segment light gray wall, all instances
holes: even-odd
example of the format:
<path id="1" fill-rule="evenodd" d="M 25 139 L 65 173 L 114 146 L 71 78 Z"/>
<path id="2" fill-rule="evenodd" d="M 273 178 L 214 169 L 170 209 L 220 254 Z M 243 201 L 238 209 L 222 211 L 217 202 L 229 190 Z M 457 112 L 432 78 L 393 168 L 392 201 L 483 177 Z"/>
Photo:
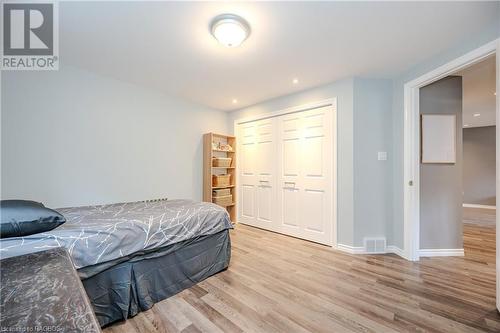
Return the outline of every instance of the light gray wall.
<path id="1" fill-rule="evenodd" d="M 74 206 L 140 200 L 163 197 L 201 199 L 202 187 L 202 133 L 212 131 L 227 132 L 227 114 L 200 106 L 131 84 L 104 77 L 79 69 L 64 66 L 58 71 L 2 72 L 1 146 L 2 198 L 23 198 L 41 201 L 52 207 Z"/>
<path id="2" fill-rule="evenodd" d="M 404 123 L 404 84 L 419 77 L 424 74 L 483 45 L 500 37 L 500 21 L 494 24 L 482 31 L 476 32 L 468 36 L 464 36 L 464 40 L 454 47 L 429 59 L 423 60 L 405 72 L 401 74 L 393 80 L 393 115 L 392 119 L 393 123 L 393 185 L 393 212 L 392 235 L 387 235 L 397 247 L 404 248 L 404 217 L 403 213 L 404 201 L 404 194 L 403 190 L 406 185 L 404 181 L 404 152 L 403 148 L 404 137 L 403 133 Z M 500 18 L 500 1 L 497 4 L 497 11 Z"/>
<path id="3" fill-rule="evenodd" d="M 451 76 L 440 80 L 420 89 L 420 114 L 450 114 L 456 116 L 456 164 L 420 164 L 420 249 L 452 249 L 463 248 L 462 225 L 462 104 L 462 76 Z"/>
<path id="4" fill-rule="evenodd" d="M 389 233 L 388 227 L 392 218 L 392 165 L 391 161 L 393 157 L 391 153 L 392 143 L 392 80 L 355 78 L 354 83 L 354 223 L 354 246 L 363 246 L 363 237 L 385 237 Z M 384 161 L 378 161 L 378 152 L 388 152 L 388 159 Z M 392 240 L 388 239 L 388 244 L 392 245 Z"/>
<path id="5" fill-rule="evenodd" d="M 496 188 L 495 184 L 496 168 L 496 126 L 485 126 L 487 127 L 463 128 L 463 189 L 464 193 L 463 202 L 469 204 L 492 205 L 496 205 Z"/>
<path id="6" fill-rule="evenodd" d="M 353 245 L 354 229 L 354 211 L 353 202 L 354 198 L 353 187 L 353 174 L 354 170 L 353 161 L 353 88 L 354 84 L 353 79 L 346 79 L 331 84 L 304 91 L 270 100 L 259 104 L 236 111 L 230 113 L 229 124 L 234 131 L 234 121 L 240 119 L 301 105 L 334 97 L 337 97 L 338 151 L 337 163 L 338 179 L 338 199 L 337 203 L 338 211 L 338 242 L 342 244 L 349 245 Z"/>

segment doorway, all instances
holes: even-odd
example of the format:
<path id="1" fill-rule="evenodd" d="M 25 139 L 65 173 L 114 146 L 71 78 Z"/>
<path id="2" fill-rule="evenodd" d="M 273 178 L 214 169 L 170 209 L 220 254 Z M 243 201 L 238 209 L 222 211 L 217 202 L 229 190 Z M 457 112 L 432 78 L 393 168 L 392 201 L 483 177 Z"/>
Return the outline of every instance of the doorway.
<path id="1" fill-rule="evenodd" d="M 491 56 L 483 60 L 442 79 L 420 88 L 419 107 L 420 105 L 422 150 L 420 165 L 420 234 L 419 257 L 450 256 L 465 256 L 467 260 L 484 263 L 485 267 L 495 263 L 495 230 L 496 190 L 495 185 L 496 169 L 496 140 L 495 94 L 496 88 L 495 75 L 496 71 L 495 56 Z M 438 161 L 435 154 L 430 161 L 428 150 L 438 150 L 447 142 L 436 136 L 428 126 L 435 117 L 452 120 L 453 128 L 449 135 L 453 141 L 452 161 Z M 441 125 L 436 130 L 441 136 L 446 131 Z M 490 266 L 492 275 L 494 268 Z"/>
<path id="2" fill-rule="evenodd" d="M 499 69 L 500 58 L 498 54 L 500 47 L 500 40 L 495 40 L 420 77 L 405 84 L 404 93 L 405 112 L 404 129 L 404 256 L 409 260 L 419 260 L 420 256 L 420 168 L 420 112 L 419 97 L 421 88 L 494 55 L 496 56 L 496 77 L 497 87 L 500 78 Z M 500 302 L 499 265 L 496 265 L 497 287 L 497 308 L 500 309 Z M 497 160 L 496 167 L 496 193 L 499 194 L 499 177 L 500 165 Z M 495 139 L 497 155 L 499 150 L 500 133 L 497 126 Z M 496 118 L 499 118 L 500 110 L 497 95 L 496 100 Z M 498 233 L 500 221 L 498 214 L 495 219 L 496 233 Z M 498 254 L 499 246 L 496 246 L 496 261 L 498 262 Z M 499 237 L 495 237 L 498 243 Z"/>
<path id="3" fill-rule="evenodd" d="M 456 73 L 462 78 L 463 94 L 462 126 L 463 156 L 462 170 L 463 204 L 463 246 L 466 259 L 481 262 L 487 267 L 495 265 L 496 203 L 496 188 L 495 184 L 496 170 L 496 114 L 495 110 L 496 90 L 496 62 L 495 56 L 491 56 L 482 61 L 462 70 Z"/>

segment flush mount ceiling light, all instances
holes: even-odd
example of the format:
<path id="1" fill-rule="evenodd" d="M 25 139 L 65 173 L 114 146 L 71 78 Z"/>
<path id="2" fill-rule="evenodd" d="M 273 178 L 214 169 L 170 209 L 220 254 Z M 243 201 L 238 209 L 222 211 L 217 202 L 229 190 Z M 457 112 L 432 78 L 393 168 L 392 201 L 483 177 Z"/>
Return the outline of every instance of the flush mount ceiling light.
<path id="1" fill-rule="evenodd" d="M 227 47 L 237 47 L 249 36 L 250 32 L 250 27 L 246 21 L 239 16 L 231 14 L 223 14 L 213 18 L 210 29 L 213 36 L 222 44 Z"/>
<path id="2" fill-rule="evenodd" d="M 480 113 L 477 113 L 473 114 L 473 117 L 479 117 L 480 115 Z"/>

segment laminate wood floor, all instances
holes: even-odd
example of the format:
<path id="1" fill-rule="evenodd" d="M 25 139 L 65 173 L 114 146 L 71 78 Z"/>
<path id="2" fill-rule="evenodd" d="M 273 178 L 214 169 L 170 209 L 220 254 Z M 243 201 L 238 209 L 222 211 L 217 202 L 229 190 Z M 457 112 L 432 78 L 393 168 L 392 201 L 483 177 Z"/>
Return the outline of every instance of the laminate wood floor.
<path id="1" fill-rule="evenodd" d="M 350 255 L 316 244 L 242 225 L 238 225 L 232 233 L 232 259 L 229 269 L 209 278 L 195 286 L 157 304 L 151 309 L 128 320 L 105 329 L 104 333 L 155 332 L 381 332 L 500 332 L 500 318 L 495 307 L 495 224 L 475 223 L 475 219 L 491 218 L 491 212 L 482 212 L 483 218 L 468 211 L 464 221 L 465 257 L 423 258 L 417 263 L 409 262 L 395 255 Z"/>

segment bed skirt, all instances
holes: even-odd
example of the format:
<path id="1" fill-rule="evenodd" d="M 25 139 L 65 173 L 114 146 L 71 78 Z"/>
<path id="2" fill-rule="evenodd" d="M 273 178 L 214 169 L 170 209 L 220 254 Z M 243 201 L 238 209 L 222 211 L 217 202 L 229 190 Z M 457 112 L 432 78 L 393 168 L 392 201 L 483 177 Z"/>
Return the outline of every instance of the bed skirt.
<path id="1" fill-rule="evenodd" d="M 174 244 L 150 253 L 137 256 L 128 259 L 93 275 L 86 270 L 81 276 L 91 276 L 82 280 L 101 327 L 117 321 L 126 319 L 151 308 L 154 304 L 198 283 L 210 276 L 227 268 L 229 264 L 231 253 L 229 230 L 225 230 L 213 235 L 204 236 Z"/>

